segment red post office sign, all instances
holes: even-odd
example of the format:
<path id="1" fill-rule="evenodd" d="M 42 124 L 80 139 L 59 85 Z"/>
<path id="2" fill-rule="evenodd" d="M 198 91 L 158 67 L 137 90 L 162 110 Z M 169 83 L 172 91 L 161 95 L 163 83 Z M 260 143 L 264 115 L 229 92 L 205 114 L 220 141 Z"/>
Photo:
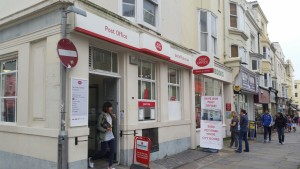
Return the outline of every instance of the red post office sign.
<path id="1" fill-rule="evenodd" d="M 134 142 L 133 162 L 131 163 L 135 164 L 135 162 L 140 163 L 140 164 L 148 166 L 149 169 L 150 162 L 150 158 L 151 142 L 150 138 L 140 136 L 136 136 Z"/>

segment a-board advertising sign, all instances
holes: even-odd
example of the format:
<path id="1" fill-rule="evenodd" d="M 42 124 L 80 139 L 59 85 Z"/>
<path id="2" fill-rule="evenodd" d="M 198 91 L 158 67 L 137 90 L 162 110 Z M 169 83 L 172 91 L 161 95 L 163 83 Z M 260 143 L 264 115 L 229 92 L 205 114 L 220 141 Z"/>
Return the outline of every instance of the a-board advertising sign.
<path id="1" fill-rule="evenodd" d="M 200 143 L 200 147 L 206 148 L 217 149 L 222 149 L 223 145 L 222 128 L 222 97 L 218 96 L 202 96 L 201 101 L 201 122 Z"/>

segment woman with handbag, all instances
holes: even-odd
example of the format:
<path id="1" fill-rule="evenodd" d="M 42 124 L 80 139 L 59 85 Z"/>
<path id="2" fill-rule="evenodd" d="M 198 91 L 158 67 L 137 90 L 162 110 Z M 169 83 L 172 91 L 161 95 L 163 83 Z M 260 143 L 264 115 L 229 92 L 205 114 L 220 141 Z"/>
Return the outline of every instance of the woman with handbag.
<path id="1" fill-rule="evenodd" d="M 113 158 L 114 160 L 115 146 L 115 138 L 113 134 L 112 127 L 113 129 L 113 118 L 115 118 L 115 116 L 112 111 L 113 111 L 112 104 L 109 102 L 105 102 L 103 105 L 103 111 L 99 116 L 97 126 L 98 131 L 97 138 L 98 142 L 101 143 L 101 151 L 96 151 L 94 155 L 88 159 L 88 164 L 89 168 L 93 168 L 95 164 L 91 161 L 97 159 L 98 157 L 102 157 L 106 155 L 109 151 L 109 162 L 108 169 L 114 169 L 116 168 L 112 168 Z"/>

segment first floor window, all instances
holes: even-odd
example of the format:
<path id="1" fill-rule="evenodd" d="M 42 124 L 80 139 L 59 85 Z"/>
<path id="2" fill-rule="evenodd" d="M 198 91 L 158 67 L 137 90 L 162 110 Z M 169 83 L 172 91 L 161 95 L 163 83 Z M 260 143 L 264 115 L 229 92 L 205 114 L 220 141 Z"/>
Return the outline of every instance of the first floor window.
<path id="1" fill-rule="evenodd" d="M 252 70 L 259 70 L 260 65 L 259 60 L 252 60 Z"/>
<path id="2" fill-rule="evenodd" d="M 217 56 L 217 17 L 211 12 L 204 10 L 200 10 L 200 50 L 203 51 L 211 53 L 215 56 Z"/>
<path id="3" fill-rule="evenodd" d="M 122 3 L 123 8 L 123 12 L 122 10 L 123 16 L 127 17 L 131 17 L 134 18 L 135 16 L 136 7 L 135 6 L 135 0 L 123 0 L 123 5 Z"/>
<path id="4" fill-rule="evenodd" d="M 144 0 L 143 7 L 143 14 L 144 22 L 145 22 L 155 27 L 156 25 L 156 16 L 158 5 L 156 1 L 154 0 Z"/>
<path id="5" fill-rule="evenodd" d="M 16 122 L 17 110 L 17 104 L 16 106 L 17 100 L 17 59 L 12 59 L 14 60 L 0 61 L 0 82 L 1 82 L 0 87 L 1 95 L 0 93 L 0 98 L 1 122 Z"/>
<path id="6" fill-rule="evenodd" d="M 106 50 L 94 47 L 90 47 L 89 50 L 89 66 L 91 69 L 117 73 L 118 71 L 118 61 L 117 54 Z"/>
<path id="7" fill-rule="evenodd" d="M 168 89 L 169 101 L 179 101 L 180 99 L 180 75 L 179 71 L 175 69 L 169 68 L 168 73 Z"/>
<path id="8" fill-rule="evenodd" d="M 238 46 L 236 45 L 231 45 L 231 57 L 238 57 L 239 56 L 238 53 Z"/>

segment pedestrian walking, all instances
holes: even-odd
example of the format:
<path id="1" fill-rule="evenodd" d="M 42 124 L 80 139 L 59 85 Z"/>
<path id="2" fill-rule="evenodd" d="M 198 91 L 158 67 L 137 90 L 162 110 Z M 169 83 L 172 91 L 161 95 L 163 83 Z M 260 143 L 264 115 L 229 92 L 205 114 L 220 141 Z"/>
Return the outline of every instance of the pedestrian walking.
<path id="1" fill-rule="evenodd" d="M 239 122 L 237 114 L 235 111 L 232 111 L 232 118 L 230 126 L 231 137 L 230 148 L 237 149 L 238 147 L 239 130 Z M 233 145 L 234 143 L 234 147 Z"/>
<path id="2" fill-rule="evenodd" d="M 270 116 L 269 111 L 270 110 L 266 109 L 264 115 L 262 117 L 262 124 L 264 128 L 264 143 L 268 142 L 267 141 L 267 134 L 269 137 L 269 142 L 271 142 L 271 137 L 272 133 L 271 132 L 273 119 L 271 115 Z"/>
<path id="3" fill-rule="evenodd" d="M 277 130 L 278 134 L 279 143 L 282 144 L 284 144 L 284 138 L 285 140 L 284 132 L 286 124 L 286 119 L 284 118 L 282 113 L 278 113 L 278 115 L 275 121 L 275 126 Z"/>
<path id="4" fill-rule="evenodd" d="M 94 155 L 93 156 L 88 158 L 88 164 L 89 168 L 93 168 L 95 164 L 91 161 L 98 158 L 103 157 L 109 152 L 109 162 L 108 169 L 115 169 L 111 167 L 113 162 L 115 151 L 115 138 L 113 134 L 112 127 L 113 129 L 113 120 L 116 116 L 113 114 L 113 110 L 112 105 L 110 102 L 105 102 L 103 106 L 103 111 L 99 116 L 97 126 L 98 131 L 97 138 L 99 142 L 100 144 L 101 142 L 101 151 L 96 151 Z"/>
<path id="5" fill-rule="evenodd" d="M 288 132 L 291 132 L 292 128 L 292 124 L 293 124 L 291 116 L 287 116 L 287 127 L 288 125 L 287 129 L 288 127 Z"/>
<path id="6" fill-rule="evenodd" d="M 246 111 L 247 110 L 242 109 L 240 113 L 240 126 L 239 143 L 239 148 L 236 150 L 234 150 L 238 153 L 242 153 L 242 142 L 244 139 L 245 143 L 245 148 L 244 152 L 248 152 L 250 151 L 249 149 L 249 145 L 247 136 L 248 126 L 248 118 Z"/>

